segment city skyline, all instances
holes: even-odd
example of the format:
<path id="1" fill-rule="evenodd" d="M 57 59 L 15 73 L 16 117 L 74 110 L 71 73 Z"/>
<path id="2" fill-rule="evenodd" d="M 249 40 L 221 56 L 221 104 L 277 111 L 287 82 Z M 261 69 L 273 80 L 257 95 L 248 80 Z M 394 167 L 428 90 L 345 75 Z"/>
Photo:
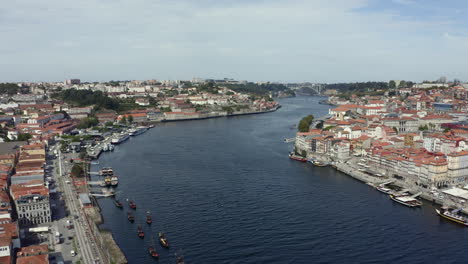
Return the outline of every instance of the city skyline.
<path id="1" fill-rule="evenodd" d="M 60 81 L 71 78 L 79 78 L 84 81 L 148 79 L 189 79 L 193 77 L 216 78 L 228 77 L 240 80 L 289 82 L 309 81 L 314 82 L 379 81 L 398 79 L 419 81 L 432 80 L 444 75 L 451 79 L 456 78 L 467 80 L 468 74 L 461 72 L 468 64 L 458 57 L 468 51 L 466 25 L 461 16 L 466 12 L 468 6 L 461 1 L 447 1 L 443 3 L 436 1 L 400 0 L 300 1 L 239 1 L 232 3 L 225 1 L 179 1 L 175 3 L 168 1 L 81 1 L 78 6 L 70 7 L 74 3 L 54 0 L 41 3 L 29 0 L 4 3 L 0 9 L 2 20 L 0 28 L 5 41 L 0 44 L 0 82 L 23 81 Z"/>

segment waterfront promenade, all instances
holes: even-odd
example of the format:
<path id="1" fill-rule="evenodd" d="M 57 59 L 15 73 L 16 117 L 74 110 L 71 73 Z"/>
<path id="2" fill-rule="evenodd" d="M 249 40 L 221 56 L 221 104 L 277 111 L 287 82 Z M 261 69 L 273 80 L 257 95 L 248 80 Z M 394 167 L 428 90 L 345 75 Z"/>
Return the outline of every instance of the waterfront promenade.
<path id="1" fill-rule="evenodd" d="M 77 241 L 78 254 L 77 258 L 81 258 L 84 263 L 110 263 L 106 255 L 102 253 L 96 242 L 96 234 L 92 234 L 92 227 L 86 214 L 83 210 L 78 199 L 78 194 L 73 190 L 72 180 L 69 176 L 71 169 L 71 165 L 69 161 L 73 156 L 69 154 L 63 155 L 59 150 L 58 152 L 57 164 L 59 169 L 59 175 L 58 179 L 69 211 L 69 216 L 74 223 L 75 233 L 75 237 Z"/>

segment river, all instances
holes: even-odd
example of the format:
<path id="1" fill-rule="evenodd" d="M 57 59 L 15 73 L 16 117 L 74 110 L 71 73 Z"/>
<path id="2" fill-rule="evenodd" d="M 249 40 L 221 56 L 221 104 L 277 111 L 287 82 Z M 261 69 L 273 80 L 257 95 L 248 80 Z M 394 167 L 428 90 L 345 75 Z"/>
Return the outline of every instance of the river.
<path id="1" fill-rule="evenodd" d="M 427 202 L 419 209 L 410 209 L 393 202 L 385 195 L 341 173 L 326 167 L 315 167 L 288 159 L 287 154 L 293 145 L 283 143 L 283 138 L 295 136 L 295 130 L 291 128 L 305 115 L 312 114 L 317 117 L 327 113 L 329 106 L 318 104 L 320 97 L 298 97 L 279 100 L 283 107 L 276 112 L 256 115 L 170 123 L 164 123 L 118 146 L 113 153 L 104 153 L 92 170 L 97 171 L 99 167 L 112 166 L 120 178 L 116 196 L 122 201 L 129 197 L 137 203 L 136 221 L 133 225 L 126 219 L 127 205 L 125 210 L 116 209 L 111 199 L 99 199 L 105 221 L 102 227 L 111 230 L 130 263 L 155 263 L 147 254 L 147 246 L 152 243 L 149 234 L 153 234 L 160 257 L 159 263 L 175 263 L 174 252 L 182 252 L 187 263 L 435 263 L 466 263 L 468 243 L 466 229 L 441 219 L 434 213 L 434 207 Z M 160 247 L 156 237 L 159 231 L 165 232 L 171 245 L 169 251 Z M 137 238 L 136 227 L 139 222 L 144 228 L 146 235 L 144 240 Z M 150 227 L 144 223 L 147 209 L 153 214 L 153 223 Z"/>

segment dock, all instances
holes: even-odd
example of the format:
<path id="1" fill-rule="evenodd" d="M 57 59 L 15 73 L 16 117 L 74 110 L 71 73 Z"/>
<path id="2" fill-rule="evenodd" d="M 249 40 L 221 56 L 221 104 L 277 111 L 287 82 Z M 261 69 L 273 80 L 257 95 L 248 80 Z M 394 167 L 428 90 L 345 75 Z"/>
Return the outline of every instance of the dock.
<path id="1" fill-rule="evenodd" d="M 87 181 L 88 185 L 98 185 L 103 186 L 101 185 L 105 182 L 103 181 L 88 181 L 88 183 Z"/>

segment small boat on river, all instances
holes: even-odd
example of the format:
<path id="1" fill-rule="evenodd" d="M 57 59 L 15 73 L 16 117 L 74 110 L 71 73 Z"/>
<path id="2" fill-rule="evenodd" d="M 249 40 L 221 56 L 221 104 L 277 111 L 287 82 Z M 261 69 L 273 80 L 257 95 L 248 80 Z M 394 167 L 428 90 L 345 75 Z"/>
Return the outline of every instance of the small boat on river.
<path id="1" fill-rule="evenodd" d="M 145 234 L 141 226 L 142 225 L 138 225 L 137 230 L 137 234 L 139 238 L 144 238 Z"/>
<path id="2" fill-rule="evenodd" d="M 150 256 L 154 258 L 159 258 L 159 254 L 158 253 L 155 249 L 154 246 L 150 246 L 149 248 L 148 246 L 148 251 Z"/>
<path id="3" fill-rule="evenodd" d="M 166 238 L 164 233 L 163 232 L 159 232 L 158 237 L 159 235 L 159 240 L 162 246 L 166 248 L 169 248 L 169 244 Z"/>
<path id="4" fill-rule="evenodd" d="M 136 203 L 134 201 L 130 200 L 128 200 L 128 204 L 131 209 L 136 209 Z"/>
<path id="5" fill-rule="evenodd" d="M 133 223 L 135 219 L 135 217 L 132 212 L 129 211 L 127 214 L 127 217 L 130 222 Z"/>
<path id="6" fill-rule="evenodd" d="M 115 199 L 114 203 L 117 208 L 123 208 L 123 205 L 119 200 Z"/>
<path id="7" fill-rule="evenodd" d="M 146 217 L 146 222 L 147 224 L 151 224 L 152 222 L 152 217 L 149 211 L 148 210 Z"/>

